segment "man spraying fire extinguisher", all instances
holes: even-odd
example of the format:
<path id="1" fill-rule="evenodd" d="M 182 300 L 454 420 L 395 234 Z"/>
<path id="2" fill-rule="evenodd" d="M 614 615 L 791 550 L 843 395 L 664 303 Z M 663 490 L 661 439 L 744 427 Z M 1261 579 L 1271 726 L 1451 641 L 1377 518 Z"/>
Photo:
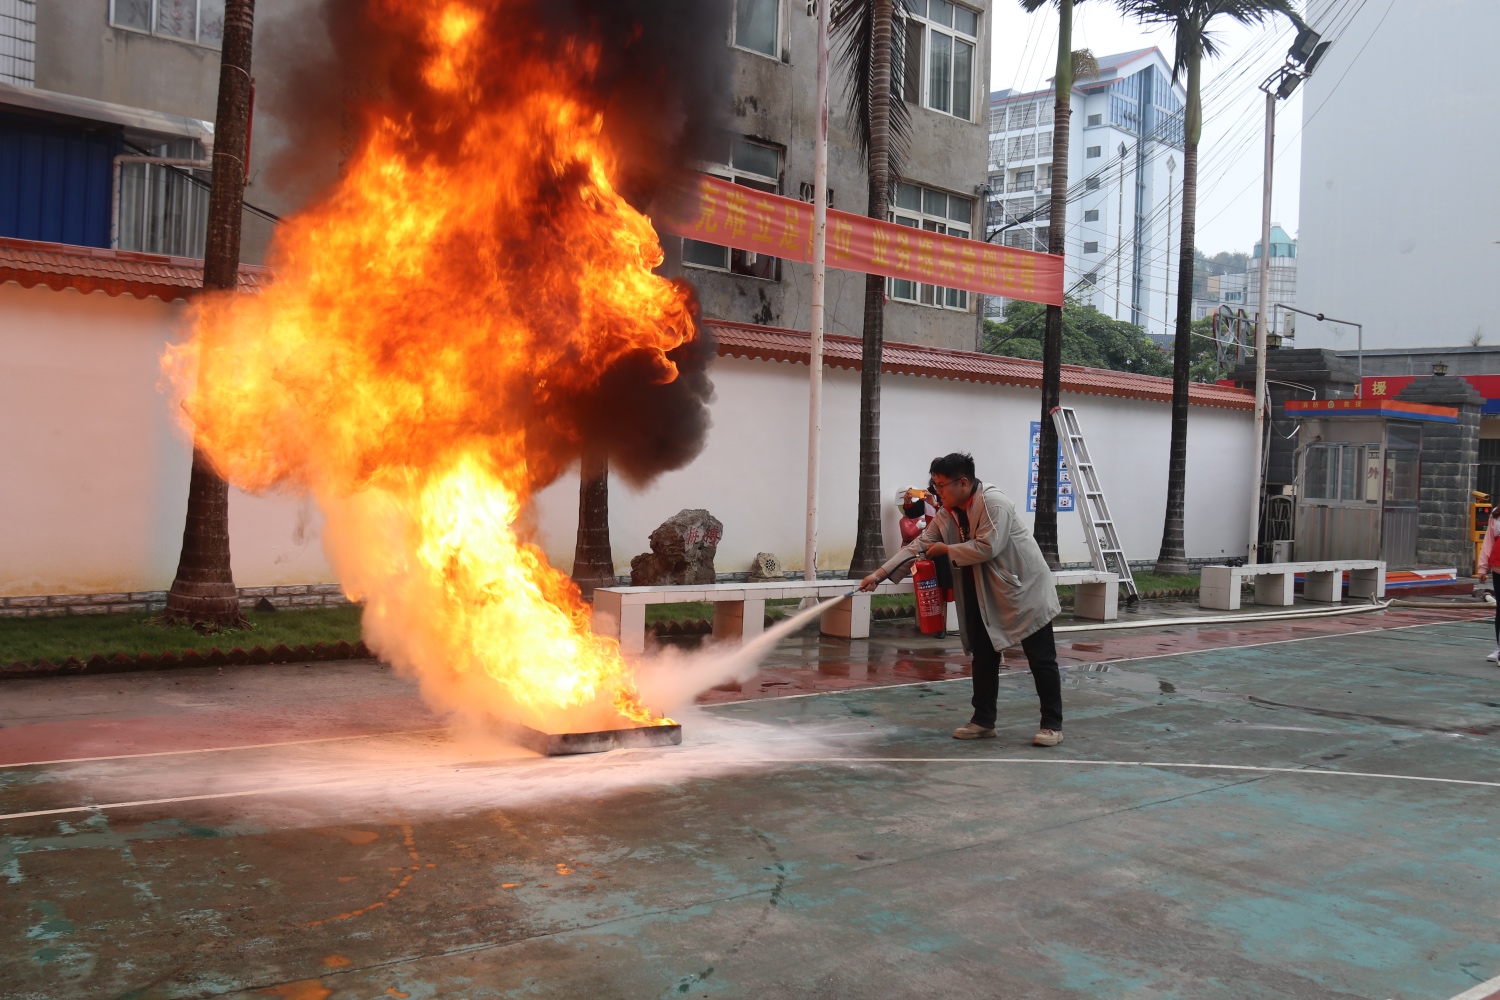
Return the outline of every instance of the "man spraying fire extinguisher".
<path id="1" fill-rule="evenodd" d="M 1051 747 L 1063 741 L 1061 692 L 1052 621 L 1061 611 L 1051 572 L 1033 536 L 1011 502 L 997 487 L 977 481 L 972 455 L 953 453 L 934 460 L 930 468 L 933 486 L 943 505 L 918 536 L 860 584 L 868 592 L 912 562 L 925 556 L 947 555 L 958 570 L 954 582 L 962 643 L 972 656 L 973 714 L 970 721 L 952 732 L 957 739 L 995 738 L 1000 651 L 1019 642 L 1028 658 L 1041 708 L 1041 724 L 1032 744 Z"/>

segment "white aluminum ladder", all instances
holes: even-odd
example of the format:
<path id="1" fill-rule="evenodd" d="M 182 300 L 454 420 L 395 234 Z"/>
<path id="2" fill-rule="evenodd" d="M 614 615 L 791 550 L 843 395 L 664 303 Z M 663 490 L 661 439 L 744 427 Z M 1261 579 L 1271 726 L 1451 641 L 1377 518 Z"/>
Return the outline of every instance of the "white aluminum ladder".
<path id="1" fill-rule="evenodd" d="M 1134 579 L 1119 541 L 1118 534 L 1074 409 L 1058 405 L 1051 412 L 1063 459 L 1072 480 L 1074 502 L 1083 520 L 1084 531 L 1096 570 L 1116 573 L 1125 589 L 1128 603 L 1137 601 L 1138 593 Z"/>

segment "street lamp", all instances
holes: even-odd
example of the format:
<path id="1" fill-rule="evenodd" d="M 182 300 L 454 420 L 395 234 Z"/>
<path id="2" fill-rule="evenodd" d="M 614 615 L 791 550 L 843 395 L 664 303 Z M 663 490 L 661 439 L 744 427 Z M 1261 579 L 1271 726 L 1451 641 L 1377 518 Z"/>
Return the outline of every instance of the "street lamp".
<path id="1" fill-rule="evenodd" d="M 1256 383 L 1254 413 L 1254 450 L 1255 474 L 1253 479 L 1248 556 L 1250 564 L 1258 562 L 1258 540 L 1260 525 L 1260 509 L 1264 491 L 1262 461 L 1266 390 L 1267 313 L 1269 306 L 1269 267 L 1275 120 L 1275 102 L 1290 96 L 1321 60 L 1330 43 L 1322 41 L 1320 34 L 1292 14 L 1293 21 L 1299 29 L 1284 63 L 1264 81 L 1261 87 L 1266 96 L 1266 108 L 1261 255 L 1259 265 L 1259 300 L 1256 321 Z"/>

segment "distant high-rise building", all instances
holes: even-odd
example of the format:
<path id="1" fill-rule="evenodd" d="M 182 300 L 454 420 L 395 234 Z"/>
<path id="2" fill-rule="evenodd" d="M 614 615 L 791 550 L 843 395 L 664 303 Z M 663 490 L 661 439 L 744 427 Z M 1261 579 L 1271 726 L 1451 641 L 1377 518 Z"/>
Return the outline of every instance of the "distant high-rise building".
<path id="1" fill-rule="evenodd" d="M 1282 334 L 1287 332 L 1289 312 L 1274 308 L 1275 304 L 1295 305 L 1297 293 L 1298 241 L 1289 236 L 1281 226 L 1271 226 L 1271 250 L 1268 261 L 1269 288 L 1267 322 L 1268 332 Z M 1245 298 L 1247 311 L 1253 315 L 1259 308 L 1261 242 L 1256 240 L 1248 272 Z"/>
<path id="2" fill-rule="evenodd" d="M 1071 101 L 1065 287 L 1077 298 L 1118 319 L 1134 322 L 1154 334 L 1169 334 L 1174 326 L 1183 138 L 1184 88 L 1172 79 L 1171 64 L 1157 48 L 1146 48 L 1099 58 L 1100 74 L 1075 80 Z M 1045 252 L 1049 241 L 1054 90 L 1050 89 L 1020 93 L 1001 91 L 990 94 L 990 193 L 987 230 L 991 242 Z M 998 318 L 1006 300 L 987 299 L 986 314 Z"/>

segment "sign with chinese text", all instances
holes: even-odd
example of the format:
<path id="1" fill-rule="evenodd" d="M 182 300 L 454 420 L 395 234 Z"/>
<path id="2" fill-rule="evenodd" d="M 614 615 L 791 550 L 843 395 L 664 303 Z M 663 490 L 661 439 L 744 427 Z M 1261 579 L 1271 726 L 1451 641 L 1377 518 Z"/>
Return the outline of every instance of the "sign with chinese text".
<path id="1" fill-rule="evenodd" d="M 828 210 L 826 263 L 830 267 L 1054 305 L 1063 303 L 1063 260 L 1059 257 L 930 232 L 835 210 Z M 812 260 L 813 205 L 760 191 L 708 175 L 699 175 L 694 215 L 656 220 L 665 231 L 700 241 L 802 262 Z"/>
<path id="2" fill-rule="evenodd" d="M 1032 421 L 1030 427 L 1029 459 L 1028 463 L 1029 475 L 1026 512 L 1034 512 L 1038 492 L 1039 470 L 1040 421 Z M 1070 512 L 1075 509 L 1074 504 L 1073 486 L 1070 475 L 1059 448 L 1057 477 L 1058 487 L 1056 509 L 1060 512 Z"/>

